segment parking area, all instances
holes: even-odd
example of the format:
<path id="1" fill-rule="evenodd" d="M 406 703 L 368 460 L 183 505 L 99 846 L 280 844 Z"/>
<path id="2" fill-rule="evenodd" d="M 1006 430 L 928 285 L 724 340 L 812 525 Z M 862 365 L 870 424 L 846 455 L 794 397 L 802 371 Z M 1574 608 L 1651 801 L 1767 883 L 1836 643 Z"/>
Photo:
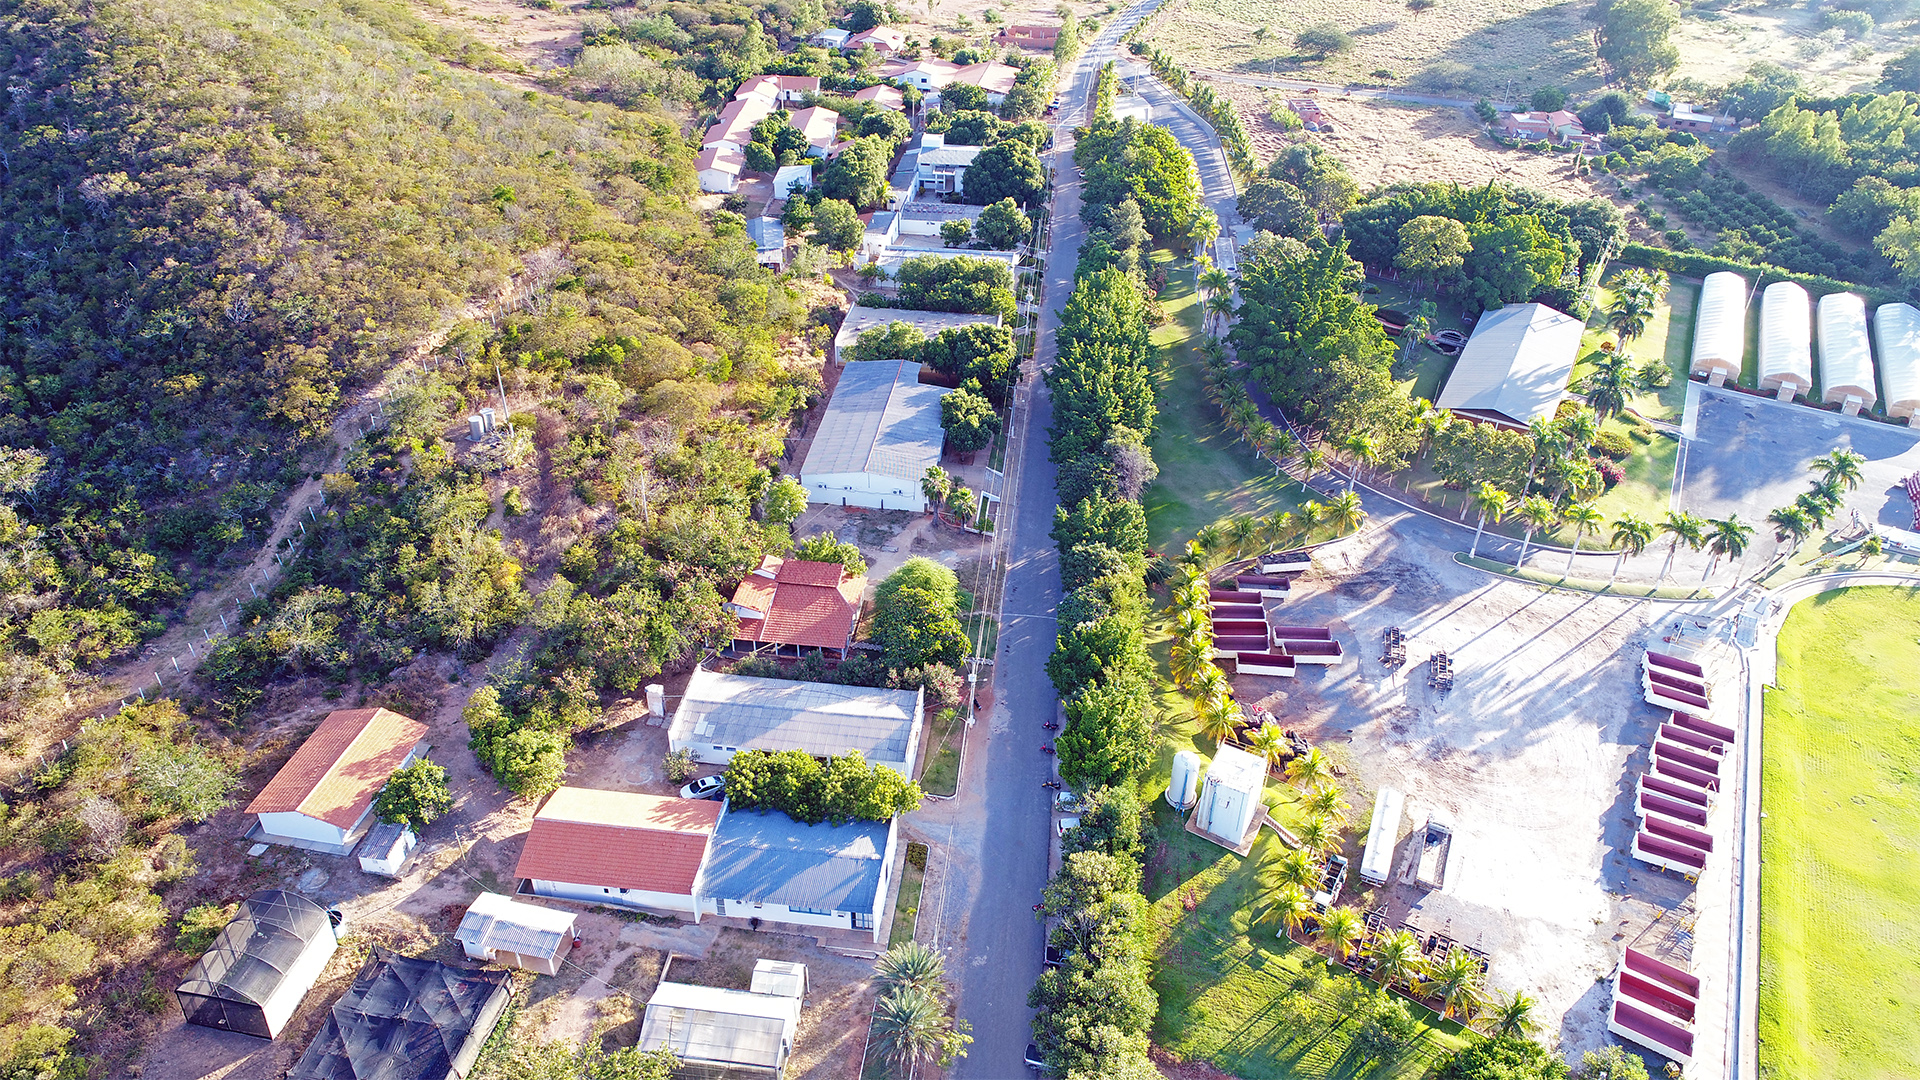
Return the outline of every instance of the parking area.
<path id="1" fill-rule="evenodd" d="M 1772 531 L 1763 525 L 1767 515 L 1807 489 L 1809 461 L 1838 449 L 1849 448 L 1866 457 L 1861 485 L 1847 500 L 1847 510 L 1858 512 L 1864 523 L 1912 529 L 1912 507 L 1901 487 L 1902 478 L 1920 469 L 1920 431 L 1711 387 L 1691 385 L 1683 426 L 1690 434 L 1678 471 L 1679 505 L 1701 516 L 1722 517 L 1732 513 L 1757 526 L 1755 552 L 1764 558 L 1773 552 Z"/>

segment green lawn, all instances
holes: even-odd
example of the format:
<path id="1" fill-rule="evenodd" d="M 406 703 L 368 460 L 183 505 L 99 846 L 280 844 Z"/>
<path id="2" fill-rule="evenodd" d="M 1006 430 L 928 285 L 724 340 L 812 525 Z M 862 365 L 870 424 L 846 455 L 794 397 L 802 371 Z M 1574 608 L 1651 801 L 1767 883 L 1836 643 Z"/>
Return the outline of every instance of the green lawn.
<path id="1" fill-rule="evenodd" d="M 1368 279 L 1362 299 L 1380 309 L 1400 313 L 1411 319 L 1422 301 L 1434 301 L 1436 313 L 1431 325 L 1433 331 L 1451 328 L 1471 336 L 1471 326 L 1465 320 L 1458 304 L 1446 295 L 1423 291 L 1416 292 L 1406 284 L 1378 279 Z M 1398 385 L 1413 398 L 1436 400 L 1456 358 L 1442 353 L 1426 345 L 1420 345 L 1412 355 L 1395 361 L 1393 375 Z"/>
<path id="2" fill-rule="evenodd" d="M 1687 278 L 1672 278 L 1665 299 L 1657 307 L 1644 333 L 1627 344 L 1628 351 L 1643 361 L 1660 355 L 1673 375 L 1669 386 L 1637 395 L 1628 402 L 1631 409 L 1647 418 L 1678 423 L 1683 410 L 1690 363 L 1695 314 L 1701 289 L 1700 282 Z M 1614 337 L 1606 327 L 1606 312 L 1612 303 L 1613 291 L 1602 285 L 1594 314 L 1590 317 L 1572 382 L 1577 385 L 1592 369 L 1601 342 Z"/>
<path id="3" fill-rule="evenodd" d="M 1149 543 L 1155 550 L 1168 551 L 1182 545 L 1208 523 L 1239 514 L 1265 515 L 1298 509 L 1311 494 L 1300 484 L 1274 476 L 1273 470 L 1223 428 L 1217 408 L 1205 397 L 1200 384 L 1197 344 L 1201 336 L 1202 313 L 1191 268 L 1177 268 L 1169 263 L 1167 284 L 1158 297 L 1169 321 L 1154 331 L 1153 340 L 1162 353 L 1158 416 L 1151 452 L 1160 470 L 1158 480 L 1144 492 L 1142 501 L 1149 527 Z"/>
<path id="4" fill-rule="evenodd" d="M 918 782 L 927 793 L 950 798 L 956 793 L 960 762 L 960 745 L 966 731 L 964 714 L 957 710 L 944 710 L 927 721 L 923 757 L 925 764 Z"/>
<path id="5" fill-rule="evenodd" d="M 1531 563 L 1527 568 L 1517 569 L 1509 564 L 1480 557 L 1471 557 L 1463 553 L 1454 553 L 1455 562 L 1493 573 L 1545 585 L 1609 595 L 1677 599 L 1711 598 L 1721 591 L 1714 587 L 1683 584 L 1672 586 L 1652 586 L 1630 582 L 1570 578 L 1551 569 L 1555 562 L 1550 558 L 1543 560 L 1545 569 Z"/>
<path id="6" fill-rule="evenodd" d="M 1920 589 L 1854 588 L 1805 600 L 1790 614 L 1778 639 L 1778 688 L 1766 693 L 1761 834 L 1761 959 L 1758 1022 L 1761 1076 L 1781 1080 L 1889 1080 L 1912 1077 L 1920 1036 L 1920 924 L 1912 906 L 1920 886 L 1920 628 Z"/>
<path id="7" fill-rule="evenodd" d="M 894 918 L 889 935 L 889 948 L 912 941 L 915 933 L 918 911 L 922 895 L 925 872 L 924 864 L 928 851 L 926 845 L 909 841 L 895 908 Z M 914 866 L 916 851 L 922 866 Z"/>

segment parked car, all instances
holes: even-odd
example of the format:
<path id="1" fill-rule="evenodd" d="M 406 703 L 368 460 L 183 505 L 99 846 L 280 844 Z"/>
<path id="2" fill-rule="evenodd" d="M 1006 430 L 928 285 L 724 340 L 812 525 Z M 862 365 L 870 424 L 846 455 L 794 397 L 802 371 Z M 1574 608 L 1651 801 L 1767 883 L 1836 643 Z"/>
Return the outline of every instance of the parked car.
<path id="1" fill-rule="evenodd" d="M 1069 790 L 1056 791 L 1054 802 L 1056 810 L 1072 810 L 1077 804 L 1077 794 Z"/>
<path id="2" fill-rule="evenodd" d="M 1073 955 L 1075 951 L 1048 944 L 1045 950 L 1045 967 L 1056 967 L 1060 965 Z"/>
<path id="3" fill-rule="evenodd" d="M 1057 819 L 1057 831 L 1060 836 L 1064 837 L 1067 831 L 1078 827 L 1080 823 L 1080 818 L 1076 816 L 1068 816 Z"/>
<path id="4" fill-rule="evenodd" d="M 688 799 L 716 799 L 724 796 L 725 782 L 724 775 L 715 775 L 696 780 L 680 789 L 680 797 Z"/>
<path id="5" fill-rule="evenodd" d="M 1029 1068 L 1041 1072 L 1044 1076 L 1047 1067 L 1043 1056 L 1037 1045 L 1029 1043 L 1026 1048 L 1025 1063 Z"/>

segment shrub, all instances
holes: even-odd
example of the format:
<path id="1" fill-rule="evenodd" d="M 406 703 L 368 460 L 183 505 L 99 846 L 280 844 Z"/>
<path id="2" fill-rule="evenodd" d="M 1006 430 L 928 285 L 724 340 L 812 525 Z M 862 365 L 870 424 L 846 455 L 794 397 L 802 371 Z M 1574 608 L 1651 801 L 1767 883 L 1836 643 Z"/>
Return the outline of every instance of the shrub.
<path id="1" fill-rule="evenodd" d="M 1331 21 L 1324 21 L 1305 28 L 1296 35 L 1295 46 L 1313 56 L 1323 58 L 1327 56 L 1348 51 L 1353 47 L 1353 40 L 1350 34 Z"/>
<path id="2" fill-rule="evenodd" d="M 1631 455 L 1634 449 L 1626 434 L 1610 429 L 1600 431 L 1591 444 L 1593 449 L 1605 457 L 1617 461 L 1622 460 Z"/>
<path id="3" fill-rule="evenodd" d="M 891 769 L 869 764 L 858 751 L 832 758 L 825 765 L 804 751 L 794 750 L 774 752 L 747 750 L 735 753 L 726 770 L 726 793 L 730 810 L 775 810 L 804 823 L 866 821 L 884 821 L 919 807 L 923 797 L 919 787 Z"/>
<path id="4" fill-rule="evenodd" d="M 691 751 L 687 747 L 667 753 L 662 760 L 662 770 L 670 783 L 677 785 L 687 784 L 693 777 L 697 767 Z M 736 674 L 747 674 L 736 669 Z"/>
<path id="5" fill-rule="evenodd" d="M 1601 477 L 1606 488 L 1610 490 L 1625 479 L 1625 472 L 1621 465 L 1614 461 L 1606 458 L 1595 458 L 1591 461 Z"/>
<path id="6" fill-rule="evenodd" d="M 375 798 L 374 811 L 382 822 L 403 825 L 417 834 L 452 808 L 453 799 L 446 785 L 446 769 L 424 758 L 393 773 Z"/>
<path id="7" fill-rule="evenodd" d="M 176 950 L 195 958 L 204 953 L 233 917 L 237 909 L 237 904 L 218 905 L 209 903 L 198 905 L 187 910 L 176 923 L 174 943 Z"/>

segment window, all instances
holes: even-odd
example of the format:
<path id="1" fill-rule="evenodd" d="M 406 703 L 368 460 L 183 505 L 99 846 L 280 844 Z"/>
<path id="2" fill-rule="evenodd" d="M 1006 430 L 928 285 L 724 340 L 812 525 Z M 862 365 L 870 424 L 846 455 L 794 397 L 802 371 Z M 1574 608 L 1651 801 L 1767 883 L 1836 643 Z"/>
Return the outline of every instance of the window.
<path id="1" fill-rule="evenodd" d="M 791 913 L 820 916 L 832 916 L 836 914 L 833 910 L 827 909 L 817 909 L 793 906 L 790 905 L 788 909 Z"/>
<path id="2" fill-rule="evenodd" d="M 853 928 L 870 930 L 874 928 L 874 916 L 870 913 L 854 912 L 851 919 Z"/>

